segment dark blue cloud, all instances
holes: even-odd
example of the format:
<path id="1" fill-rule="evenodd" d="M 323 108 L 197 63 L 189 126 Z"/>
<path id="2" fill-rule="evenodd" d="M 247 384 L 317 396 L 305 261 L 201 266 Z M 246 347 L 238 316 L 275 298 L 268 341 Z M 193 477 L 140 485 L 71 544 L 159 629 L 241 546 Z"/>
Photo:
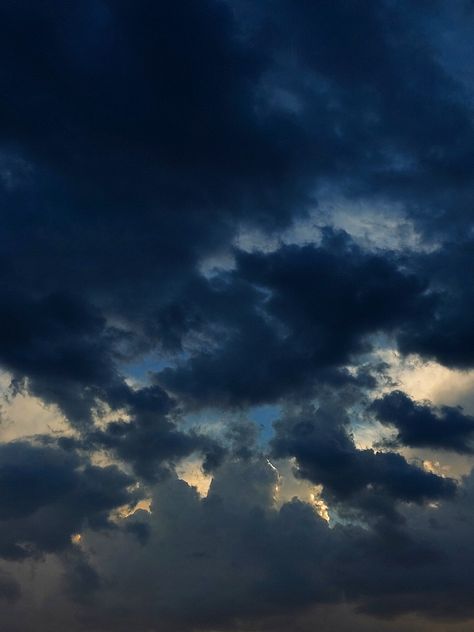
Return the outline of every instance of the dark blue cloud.
<path id="1" fill-rule="evenodd" d="M 472 351 L 474 342 L 470 314 L 474 306 L 474 294 L 470 280 L 474 270 L 474 246 L 470 233 L 470 217 L 462 237 L 455 240 L 450 238 L 438 249 L 431 254 L 415 258 L 414 265 L 422 275 L 429 275 L 433 286 L 437 289 L 439 297 L 438 305 L 432 317 L 425 322 L 423 327 L 415 327 L 408 325 L 400 340 L 400 347 L 403 352 L 417 353 L 428 359 L 433 359 L 449 367 L 467 369 L 473 366 L 474 358 Z"/>
<path id="2" fill-rule="evenodd" d="M 296 475 L 317 484 L 323 484 L 323 494 L 330 505 L 341 503 L 343 513 L 352 508 L 368 517 L 373 515 L 387 517 L 396 522 L 397 518 L 396 504 L 400 502 L 407 503 L 422 503 L 453 497 L 457 489 L 454 480 L 440 477 L 408 462 L 403 456 L 394 452 L 377 452 L 372 449 L 358 449 L 346 426 L 342 410 L 337 417 L 323 407 L 317 411 L 309 409 L 275 422 L 276 434 L 272 442 L 272 450 L 275 458 L 292 457 L 296 460 Z"/>
<path id="3" fill-rule="evenodd" d="M 474 367 L 472 218 L 474 139 L 469 72 L 465 73 L 466 37 L 472 17 L 472 3 L 366 1 L 246 0 L 85 0 L 80 2 L 0 2 L 0 214 L 0 366 L 11 378 L 11 394 L 31 394 L 63 415 L 69 431 L 0 444 L 0 555 L 12 561 L 54 553 L 65 563 L 65 599 L 79 600 L 90 618 L 100 629 L 137 624 L 140 609 L 105 608 L 101 617 L 94 609 L 95 596 L 117 586 L 102 582 L 102 570 L 70 544 L 72 533 L 102 529 L 145 551 L 158 526 L 139 513 L 115 527 L 110 512 L 138 498 L 132 487 L 138 481 L 144 494 L 159 488 L 167 522 L 156 566 L 175 574 L 166 591 L 167 609 L 145 610 L 140 622 L 151 629 L 163 616 L 170 629 L 224 628 L 275 616 L 270 626 L 315 601 L 338 602 L 342 593 L 375 614 L 435 609 L 438 601 L 450 615 L 465 611 L 471 584 L 446 565 L 442 570 L 451 583 L 443 600 L 441 584 L 429 580 L 443 556 L 458 561 L 450 537 L 436 537 L 424 522 L 428 504 L 462 508 L 469 486 L 425 471 L 396 452 L 402 446 L 442 449 L 471 454 L 472 418 L 457 409 L 419 404 L 397 391 L 376 400 L 370 412 L 398 432 L 395 443 L 381 451 L 358 448 L 351 434 L 351 415 L 361 416 L 386 370 L 372 354 L 387 346 L 461 370 Z M 282 460 L 294 459 L 297 476 L 323 488 L 323 497 L 344 524 L 329 530 L 308 505 L 294 500 L 277 511 L 271 506 L 274 475 L 257 465 L 267 450 Z M 391 251 L 374 234 L 370 251 L 334 225 L 326 207 L 336 200 L 356 225 L 369 207 L 377 221 L 381 204 L 388 232 L 406 221 L 415 236 L 409 247 Z M 174 479 L 176 465 L 191 456 L 214 478 L 206 500 Z M 257 441 L 255 429 L 244 417 L 250 407 L 264 403 L 284 409 L 271 441 Z M 0 575 L 0 596 L 14 601 L 20 589 L 8 573 Z M 191 410 L 223 415 L 220 424 L 192 423 Z M 311 213 L 318 234 L 301 234 Z M 138 592 L 155 574 L 135 575 Z M 205 275 L 206 263 L 221 260 L 226 265 Z M 329 411 L 323 406 L 328 391 L 339 406 Z M 137 381 L 130 381 L 129 368 L 143 365 Z M 422 545 L 414 521 L 423 524 L 427 545 Z M 406 579 L 410 562 L 418 569 L 414 581 Z M 441 509 L 442 524 L 450 524 L 449 509 Z M 256 248 L 242 249 L 242 233 Z M 334 578 L 335 559 L 342 579 Z M 99 457 L 114 464 L 97 466 Z"/>
<path id="4" fill-rule="evenodd" d="M 238 253 L 236 271 L 220 281 L 213 280 L 208 284 L 189 288 L 185 299 L 188 313 L 196 314 L 195 322 L 211 323 L 207 333 L 217 341 L 199 350 L 176 368 L 167 368 L 157 375 L 158 383 L 174 392 L 189 399 L 197 406 L 217 404 L 235 406 L 273 401 L 320 380 L 339 384 L 358 380 L 340 369 L 358 355 L 371 349 L 369 336 L 381 332 L 388 333 L 407 323 L 420 323 L 431 316 L 436 297 L 428 293 L 426 286 L 420 279 L 399 269 L 395 259 L 364 253 L 345 236 L 329 232 L 320 246 L 288 246 L 271 253 Z"/>
<path id="5" fill-rule="evenodd" d="M 474 418 L 463 413 L 462 409 L 446 406 L 437 408 L 425 403 L 417 403 L 401 391 L 394 391 L 374 401 L 371 407 L 379 421 L 386 425 L 394 427 L 397 431 L 396 442 L 404 446 L 451 450 L 460 453 L 471 454 L 473 449 L 472 444 L 474 436 Z"/>
<path id="6" fill-rule="evenodd" d="M 134 497 L 128 489 L 133 480 L 115 466 L 100 467 L 93 465 L 86 459 L 81 459 L 72 452 L 52 447 L 44 447 L 23 441 L 0 444 L 0 556 L 7 559 L 21 559 L 40 556 L 47 553 L 64 551 L 71 547 L 71 537 L 87 527 L 94 529 L 108 529 L 114 526 L 109 520 L 109 511 L 133 502 Z"/>

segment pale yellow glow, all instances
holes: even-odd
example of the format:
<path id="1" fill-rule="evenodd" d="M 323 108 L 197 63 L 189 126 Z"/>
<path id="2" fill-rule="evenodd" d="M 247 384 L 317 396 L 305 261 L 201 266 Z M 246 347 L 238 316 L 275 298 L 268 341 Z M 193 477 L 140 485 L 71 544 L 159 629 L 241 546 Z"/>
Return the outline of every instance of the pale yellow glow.
<path id="1" fill-rule="evenodd" d="M 202 469 L 202 462 L 192 457 L 181 462 L 176 471 L 179 477 L 180 478 L 190 485 L 196 488 L 201 497 L 207 496 L 212 479 L 211 475 L 205 473 Z"/>
<path id="2" fill-rule="evenodd" d="M 5 442 L 14 440 L 24 437 L 40 434 L 60 433 L 64 435 L 74 435 L 61 412 L 54 404 L 46 405 L 40 399 L 27 394 L 18 394 L 12 397 L 9 391 L 11 376 L 7 371 L 0 371 L 0 396 L 1 400 L 0 409 L 1 416 L 0 431 L 0 441 Z M 118 419 L 129 420 L 129 416 L 125 410 L 112 411 L 106 404 L 102 404 L 100 414 L 95 416 L 95 421 L 100 427 L 104 427 L 108 422 Z"/>
<path id="3" fill-rule="evenodd" d="M 9 397 L 8 394 L 11 377 L 8 372 L 0 371 L 0 394 L 3 398 L 1 408 L 0 441 L 5 442 L 31 435 L 54 432 L 67 432 L 67 426 L 62 415 L 55 406 L 46 406 L 37 398 L 20 394 L 14 397 Z"/>
<path id="4" fill-rule="evenodd" d="M 439 476 L 444 477 L 449 476 L 451 468 L 451 465 L 443 465 L 438 461 L 434 461 L 425 459 L 422 463 L 424 469 L 428 472 L 436 474 Z"/>
<path id="5" fill-rule="evenodd" d="M 389 363 L 391 368 L 389 372 L 398 387 L 417 401 L 428 400 L 438 405 L 462 405 L 466 412 L 474 414 L 474 370 L 465 371 L 450 369 L 432 361 L 426 362 L 414 356 L 410 356 L 404 359 L 395 350 L 390 350 L 381 354 L 383 359 Z M 391 390 L 390 386 L 383 390 Z"/>
<path id="6" fill-rule="evenodd" d="M 323 489 L 322 485 L 315 485 L 304 479 L 295 477 L 293 470 L 295 463 L 295 459 L 276 461 L 276 465 L 268 461 L 269 465 L 274 468 L 278 475 L 278 480 L 275 489 L 274 499 L 276 507 L 280 507 L 284 504 L 296 498 L 311 505 L 315 512 L 322 518 L 328 522 L 330 521 L 329 508 L 321 496 Z"/>
<path id="7" fill-rule="evenodd" d="M 321 485 L 315 486 L 314 492 L 310 492 L 310 500 L 317 514 L 328 523 L 330 521 L 329 508 L 323 499 L 321 495 L 323 489 Z"/>
<path id="8" fill-rule="evenodd" d="M 129 517 L 138 511 L 141 510 L 151 513 L 151 507 L 152 499 L 150 498 L 139 500 L 132 508 L 128 505 L 118 508 L 112 517 L 119 520 Z"/>

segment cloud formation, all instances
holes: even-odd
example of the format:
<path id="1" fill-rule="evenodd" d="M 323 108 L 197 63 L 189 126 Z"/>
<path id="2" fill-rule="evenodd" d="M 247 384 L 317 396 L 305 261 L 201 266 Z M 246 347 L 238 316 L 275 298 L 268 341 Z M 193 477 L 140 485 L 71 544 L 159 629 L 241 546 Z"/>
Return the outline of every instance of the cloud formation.
<path id="1" fill-rule="evenodd" d="M 474 430 L 474 420 L 471 416 L 463 414 L 462 409 L 445 406 L 438 409 L 427 404 L 419 404 L 400 391 L 394 391 L 373 402 L 372 407 L 378 419 L 384 424 L 395 427 L 397 431 L 396 440 L 402 445 L 413 447 L 427 447 L 437 449 L 453 450 L 459 453 L 471 453 Z"/>
<path id="2" fill-rule="evenodd" d="M 280 631 L 296 620 L 303 630 L 322 626 L 326 612 L 345 630 L 349 607 L 356 629 L 380 618 L 407 630 L 427 626 L 472 619 L 471 555 L 473 418 L 451 401 L 432 404 L 397 384 L 395 358 L 425 361 L 460 371 L 474 369 L 473 296 L 474 255 L 472 214 L 474 153 L 473 86 L 468 64 L 474 27 L 472 3 L 366 1 L 244 0 L 85 0 L 76 6 L 56 0 L 0 3 L 0 214 L 0 359 L 6 407 L 17 398 L 34 398 L 57 423 L 31 436 L 21 415 L 1 416 L 0 433 L 8 422 L 15 430 L 0 436 L 0 600 L 8 605 L 0 614 L 0 627 L 7 632 L 145 629 L 222 631 L 232 629 Z M 196 467 L 209 483 L 209 492 L 197 491 Z M 465 477 L 458 474 L 460 454 L 467 464 Z"/>

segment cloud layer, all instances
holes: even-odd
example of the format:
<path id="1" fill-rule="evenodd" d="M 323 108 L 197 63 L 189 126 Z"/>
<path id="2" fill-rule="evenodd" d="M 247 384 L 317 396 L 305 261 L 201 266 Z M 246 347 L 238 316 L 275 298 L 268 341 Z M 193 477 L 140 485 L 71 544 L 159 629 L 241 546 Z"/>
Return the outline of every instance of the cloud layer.
<path id="1" fill-rule="evenodd" d="M 419 3 L 382 1 L 226 0 L 86 0 L 77 4 L 49 1 L 0 4 L 1 103 L 0 108 L 0 367 L 5 385 L 0 420 L 0 572 L 1 628 L 7 632 L 70 629 L 77 632 L 118 630 L 284 630 L 295 620 L 302 629 L 349 629 L 422 629 L 445 624 L 461 630 L 472 618 L 472 466 L 474 418 L 454 401 L 425 401 L 395 379 L 410 359 L 459 372 L 474 370 L 473 290 L 474 242 L 472 213 L 474 152 L 473 85 L 468 65 L 474 16 L 471 1 Z M 11 404 L 21 400 L 48 410 L 34 425 Z"/>

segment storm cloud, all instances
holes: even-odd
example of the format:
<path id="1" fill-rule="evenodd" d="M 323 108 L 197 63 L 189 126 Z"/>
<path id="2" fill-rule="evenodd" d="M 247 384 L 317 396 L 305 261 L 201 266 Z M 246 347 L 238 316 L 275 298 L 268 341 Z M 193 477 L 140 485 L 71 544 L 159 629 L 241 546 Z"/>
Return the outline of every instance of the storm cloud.
<path id="1" fill-rule="evenodd" d="M 471 1 L 439 2 L 248 0 L 87 0 L 74 4 L 56 0 L 13 2 L 0 0 L 0 390 L 0 601 L 0 626 L 5 632 L 143 630 L 287 630 L 295 621 L 299 629 L 438 629 L 447 621 L 460 631 L 472 624 L 472 524 L 474 411 L 468 397 L 474 383 L 473 200 L 474 139 L 472 57 L 474 15 Z"/>

